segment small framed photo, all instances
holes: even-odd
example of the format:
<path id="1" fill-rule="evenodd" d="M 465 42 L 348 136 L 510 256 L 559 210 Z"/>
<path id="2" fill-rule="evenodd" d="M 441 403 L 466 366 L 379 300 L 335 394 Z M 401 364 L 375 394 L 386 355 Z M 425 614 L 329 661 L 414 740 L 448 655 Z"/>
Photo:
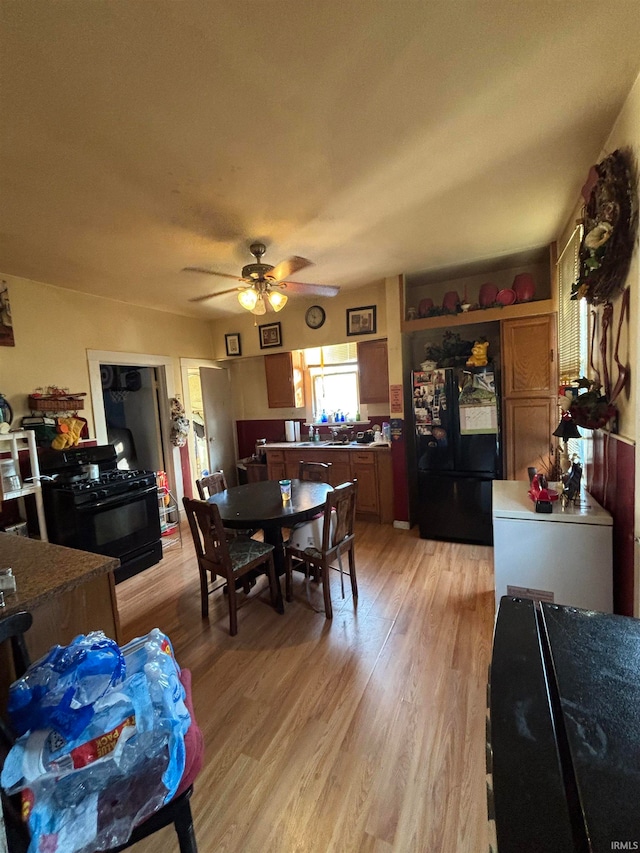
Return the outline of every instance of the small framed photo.
<path id="1" fill-rule="evenodd" d="M 281 323 L 278 322 L 259 326 L 260 348 L 263 349 L 273 347 L 278 347 L 282 345 L 281 332 Z"/>
<path id="2" fill-rule="evenodd" d="M 347 322 L 347 335 L 349 336 L 376 333 L 376 305 L 360 307 L 347 310 L 346 318 Z"/>
<path id="3" fill-rule="evenodd" d="M 226 352 L 227 356 L 241 356 L 241 347 L 240 334 L 238 333 L 225 334 Z"/>

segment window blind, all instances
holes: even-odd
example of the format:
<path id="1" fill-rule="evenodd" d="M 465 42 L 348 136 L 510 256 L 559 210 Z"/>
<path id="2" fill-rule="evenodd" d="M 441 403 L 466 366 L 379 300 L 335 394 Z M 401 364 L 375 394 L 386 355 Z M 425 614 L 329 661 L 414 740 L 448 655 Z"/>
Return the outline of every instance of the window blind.
<path id="1" fill-rule="evenodd" d="M 305 349 L 305 361 L 308 367 L 317 366 L 323 366 L 353 363 L 357 363 L 357 343 L 351 342 L 343 344 Z"/>
<path id="2" fill-rule="evenodd" d="M 582 304 L 585 300 L 571 300 L 571 289 L 579 274 L 579 252 L 582 236 L 582 226 L 578 225 L 574 230 L 561 253 L 557 263 L 559 294 L 558 327 L 558 348 L 560 383 L 567 384 L 584 373 L 585 322 L 586 312 Z"/>

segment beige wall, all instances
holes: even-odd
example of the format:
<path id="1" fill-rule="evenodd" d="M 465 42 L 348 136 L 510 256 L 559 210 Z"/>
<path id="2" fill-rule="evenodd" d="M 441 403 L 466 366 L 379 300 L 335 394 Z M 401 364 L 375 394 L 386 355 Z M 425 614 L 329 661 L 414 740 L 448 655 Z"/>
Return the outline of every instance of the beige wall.
<path id="1" fill-rule="evenodd" d="M 631 288 L 629 334 L 624 330 L 621 340 L 620 359 L 623 363 L 628 362 L 632 366 L 631 379 L 627 391 L 629 396 L 622 394 L 616 402 L 620 412 L 620 434 L 629 439 L 637 439 L 638 430 L 636 409 L 638 405 L 637 394 L 638 370 L 640 366 L 638 362 L 638 349 L 639 321 L 638 298 L 640 291 L 640 266 L 638 256 L 638 239 L 626 284 Z M 604 156 L 621 147 L 631 146 L 635 154 L 636 161 L 640 163 L 640 77 L 638 77 L 600 155 Z M 612 326 L 615 334 L 618 327 L 620 300 L 616 299 L 614 303 L 614 314 Z M 617 376 L 617 367 L 609 365 L 613 384 Z"/>
<path id="2" fill-rule="evenodd" d="M 212 358 L 211 332 L 209 323 L 126 304 L 12 276 L 0 275 L 8 283 L 16 347 L 0 347 L 0 392 L 6 396 L 14 411 L 14 426 L 22 415 L 28 414 L 27 395 L 39 386 L 55 385 L 68 388 L 73 392 L 89 391 L 87 350 L 92 349 L 168 356 L 173 360 L 175 388 L 181 389 L 180 357 Z M 95 436 L 91 403 L 89 396 L 82 415 L 89 420 L 91 438 Z"/>
<path id="3" fill-rule="evenodd" d="M 277 314 L 271 313 L 257 317 L 244 310 L 239 314 L 212 322 L 214 358 L 221 359 L 226 357 L 224 333 L 240 332 L 242 357 L 231 360 L 237 362 L 248 357 L 266 354 L 270 350 L 260 350 L 258 325 L 281 322 L 282 349 L 288 351 L 370 338 L 386 337 L 387 331 L 385 292 L 385 281 L 378 281 L 364 287 L 343 292 L 334 298 L 292 296 L 283 310 Z M 346 332 L 346 312 L 348 308 L 377 305 L 377 334 L 348 338 Z M 325 309 L 326 321 L 320 329 L 312 330 L 307 327 L 304 318 L 307 308 L 317 303 Z M 282 351 L 275 348 L 271 352 Z"/>
<path id="4" fill-rule="evenodd" d="M 234 417 L 239 420 L 248 419 L 303 418 L 306 414 L 304 409 L 268 408 L 264 367 L 262 355 L 275 352 L 387 337 L 389 332 L 388 315 L 399 304 L 398 279 L 394 278 L 342 293 L 332 299 L 292 297 L 281 312 L 256 318 L 248 312 L 212 322 L 215 357 L 222 359 L 226 354 L 224 334 L 234 332 L 240 333 L 242 356 L 227 360 L 227 366 L 231 368 L 234 393 Z M 346 312 L 348 308 L 362 307 L 376 304 L 377 329 L 375 334 L 350 337 L 346 335 Z M 260 350 L 258 325 L 280 321 L 283 347 L 271 350 Z M 326 312 L 326 321 L 319 330 L 310 330 L 303 319 L 307 308 L 314 304 L 321 304 Z M 378 412 L 388 414 L 388 405 L 368 406 L 369 416 Z M 393 330 L 397 330 L 399 347 L 399 315 L 392 320 Z M 392 299 L 388 295 L 389 286 L 396 293 Z"/>

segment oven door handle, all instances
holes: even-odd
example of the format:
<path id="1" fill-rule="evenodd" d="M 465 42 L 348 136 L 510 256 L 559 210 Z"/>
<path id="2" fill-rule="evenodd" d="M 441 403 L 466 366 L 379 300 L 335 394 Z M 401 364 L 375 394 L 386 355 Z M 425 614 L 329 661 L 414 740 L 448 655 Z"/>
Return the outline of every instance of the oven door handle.
<path id="1" fill-rule="evenodd" d="M 125 505 L 131 503 L 133 498 L 145 497 L 153 492 L 157 492 L 157 486 L 153 485 L 145 489 L 137 491 L 132 491 L 119 494 L 112 497 L 108 497 L 102 500 L 77 507 L 77 512 L 90 512 L 97 509 L 113 507 L 120 505 Z"/>

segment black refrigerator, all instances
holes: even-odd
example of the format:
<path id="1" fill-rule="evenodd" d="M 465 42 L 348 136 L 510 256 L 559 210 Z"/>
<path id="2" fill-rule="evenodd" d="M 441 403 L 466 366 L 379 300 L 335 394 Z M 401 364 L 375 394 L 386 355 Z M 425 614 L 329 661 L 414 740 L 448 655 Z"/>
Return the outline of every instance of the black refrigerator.
<path id="1" fill-rule="evenodd" d="M 413 414 L 416 449 L 419 530 L 422 538 L 489 545 L 493 544 L 492 525 L 492 481 L 502 477 L 499 406 L 495 364 L 480 368 L 440 368 L 412 373 Z"/>

